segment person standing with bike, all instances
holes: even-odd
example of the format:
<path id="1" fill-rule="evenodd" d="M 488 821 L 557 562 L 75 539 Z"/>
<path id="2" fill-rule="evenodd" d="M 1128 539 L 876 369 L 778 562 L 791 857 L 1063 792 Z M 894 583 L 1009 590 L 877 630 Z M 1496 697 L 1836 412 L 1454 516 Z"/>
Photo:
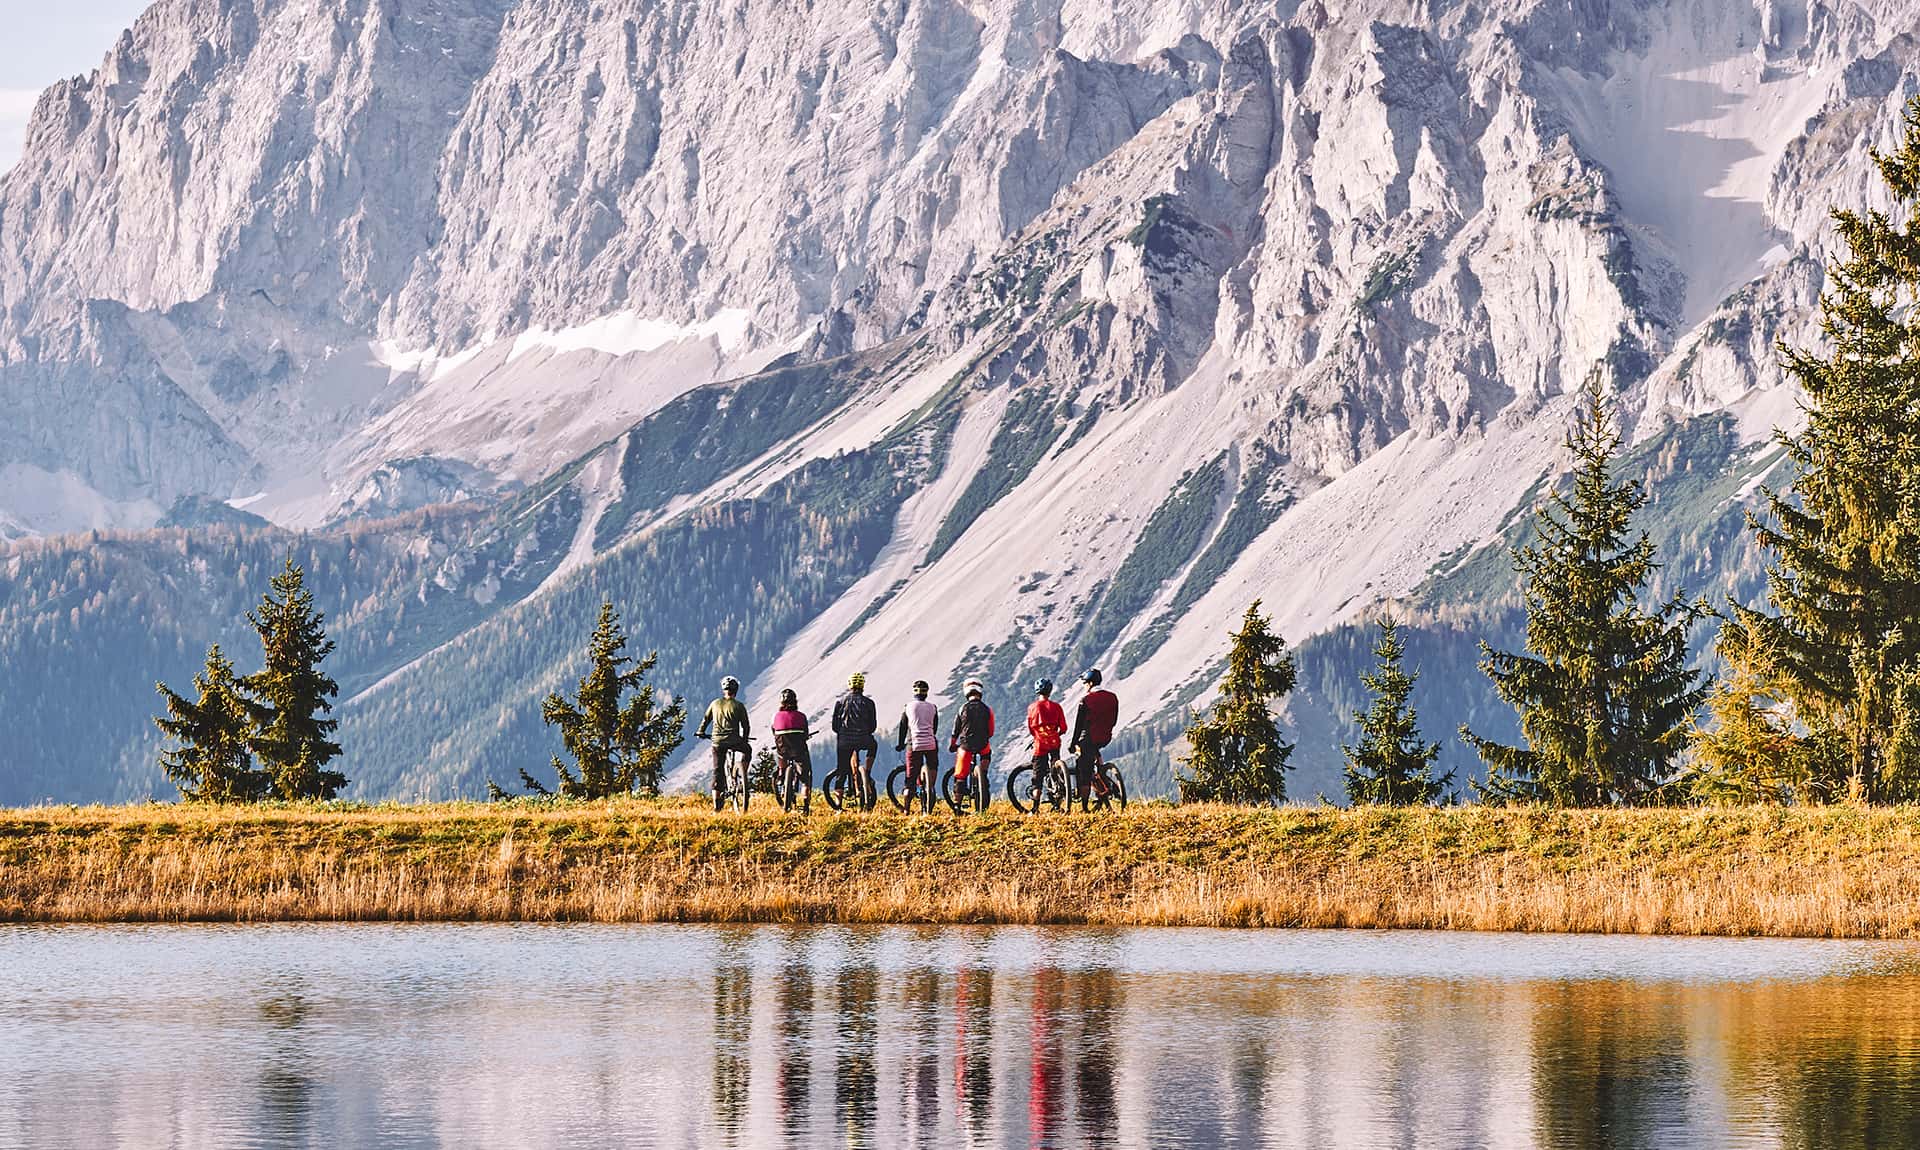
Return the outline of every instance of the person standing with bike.
<path id="1" fill-rule="evenodd" d="M 1043 677 L 1035 683 L 1036 698 L 1027 711 L 1026 721 L 1033 745 L 1033 768 L 1036 779 L 1042 777 L 1043 770 L 1059 762 L 1063 736 L 1068 732 L 1063 708 L 1050 697 L 1054 689 L 1053 680 Z"/>
<path id="2" fill-rule="evenodd" d="M 918 799 L 924 812 L 931 812 L 939 777 L 938 740 L 939 711 L 936 705 L 928 701 L 929 683 L 920 679 L 912 684 L 913 699 L 904 710 L 897 727 L 896 750 L 907 755 L 906 789 L 911 807 L 913 797 Z"/>
<path id="3" fill-rule="evenodd" d="M 877 796 L 872 771 L 877 745 L 877 711 L 874 701 L 864 693 L 865 673 L 856 672 L 848 679 L 848 692 L 836 701 L 831 723 L 836 738 L 837 770 L 847 773 L 851 788 L 858 794 L 863 810 L 872 811 Z M 857 766 L 859 758 L 864 752 L 864 766 Z"/>
<path id="4" fill-rule="evenodd" d="M 780 796 L 787 810 L 792 810 L 793 790 L 799 788 L 804 794 L 801 806 L 803 816 L 809 813 L 812 787 L 812 766 L 808 742 L 810 735 L 806 714 L 799 709 L 796 692 L 792 689 L 783 689 L 772 723 L 776 753 L 776 777 L 782 781 Z"/>
<path id="5" fill-rule="evenodd" d="M 992 710 L 983 701 L 983 685 L 977 680 L 968 680 L 965 685 L 965 700 L 954 723 L 949 745 L 950 752 L 958 752 L 955 774 L 956 803 L 959 795 L 975 794 L 974 806 L 982 808 L 991 751 L 990 741 L 995 733 L 995 719 Z M 977 762 L 981 775 L 977 790 L 969 790 L 972 772 Z"/>
<path id="6" fill-rule="evenodd" d="M 702 719 L 696 738 L 712 737 L 713 791 L 716 812 L 723 809 L 729 790 L 726 767 L 729 753 L 737 751 L 751 758 L 750 720 L 746 707 L 737 698 L 740 682 L 730 674 L 721 681 L 722 696 L 711 702 Z"/>
<path id="7" fill-rule="evenodd" d="M 1118 719 L 1118 700 L 1113 693 L 1102 688 L 1102 674 L 1096 667 L 1085 672 L 1081 680 L 1088 688 L 1077 710 L 1069 751 L 1075 756 L 1076 793 L 1083 811 L 1087 810 L 1089 795 L 1096 781 L 1102 750 L 1111 742 Z"/>

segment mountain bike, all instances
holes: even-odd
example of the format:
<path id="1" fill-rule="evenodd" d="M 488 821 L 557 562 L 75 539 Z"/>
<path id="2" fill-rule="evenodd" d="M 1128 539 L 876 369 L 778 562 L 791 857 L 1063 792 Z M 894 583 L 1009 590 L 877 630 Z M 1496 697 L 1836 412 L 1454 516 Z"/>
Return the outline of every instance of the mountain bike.
<path id="1" fill-rule="evenodd" d="M 1030 762 L 1014 769 L 1008 776 L 1006 787 L 1007 798 L 1022 814 L 1035 814 L 1043 804 L 1057 812 L 1062 811 L 1073 795 L 1073 788 L 1065 762 L 1057 753 L 1044 758 L 1038 755 Z"/>
<path id="2" fill-rule="evenodd" d="M 1044 806 L 1056 812 L 1070 812 L 1079 800 L 1075 781 L 1067 759 L 1063 756 L 1051 760 L 1040 770 L 1038 762 L 1023 765 L 1010 773 L 1007 784 L 1007 797 L 1022 814 L 1034 814 Z M 1124 778 L 1119 769 L 1096 752 L 1095 771 L 1082 810 L 1087 812 L 1124 811 L 1128 797 Z"/>
<path id="3" fill-rule="evenodd" d="M 1127 792 L 1123 776 L 1117 767 L 1105 760 L 1103 755 L 1096 751 L 1095 771 L 1083 810 L 1098 811 L 1124 811 L 1127 803 Z"/>
<path id="4" fill-rule="evenodd" d="M 988 784 L 988 768 L 990 759 L 977 757 L 968 779 L 963 782 L 957 779 L 955 768 L 950 768 L 943 772 L 941 783 L 941 795 L 955 815 L 965 813 L 969 810 L 983 812 L 987 809 L 990 801 L 990 790 Z"/>
<path id="5" fill-rule="evenodd" d="M 871 811 L 877 801 L 877 794 L 871 793 L 872 783 L 869 775 L 861 769 L 860 758 L 864 752 L 857 752 L 849 766 L 835 768 L 823 781 L 821 787 L 822 796 L 832 810 L 840 812 L 851 807 L 863 811 Z"/>
<path id="6" fill-rule="evenodd" d="M 810 755 L 787 757 L 776 750 L 777 762 L 773 780 L 773 791 L 775 799 L 785 812 L 792 812 L 802 792 L 810 789 L 811 775 Z"/>
<path id="7" fill-rule="evenodd" d="M 720 812 L 731 802 L 740 814 L 747 810 L 751 794 L 750 770 L 752 757 L 751 738 L 747 748 L 731 748 L 727 753 L 721 782 L 724 786 L 716 788 L 714 795 L 715 812 Z"/>
<path id="8" fill-rule="evenodd" d="M 903 813 L 911 813 L 917 804 L 923 813 L 931 813 L 936 792 L 935 763 L 930 759 L 916 769 L 911 767 L 913 752 L 909 752 L 909 758 L 891 771 L 886 784 L 887 795 L 897 810 Z"/>

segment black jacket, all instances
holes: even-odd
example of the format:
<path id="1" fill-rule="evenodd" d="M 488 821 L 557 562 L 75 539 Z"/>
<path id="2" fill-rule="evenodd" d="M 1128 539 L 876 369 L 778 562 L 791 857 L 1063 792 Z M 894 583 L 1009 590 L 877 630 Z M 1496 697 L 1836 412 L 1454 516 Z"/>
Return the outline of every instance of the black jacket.
<path id="1" fill-rule="evenodd" d="M 878 727 L 877 710 L 871 697 L 850 692 L 835 702 L 831 726 L 841 744 L 864 744 L 872 739 Z"/>

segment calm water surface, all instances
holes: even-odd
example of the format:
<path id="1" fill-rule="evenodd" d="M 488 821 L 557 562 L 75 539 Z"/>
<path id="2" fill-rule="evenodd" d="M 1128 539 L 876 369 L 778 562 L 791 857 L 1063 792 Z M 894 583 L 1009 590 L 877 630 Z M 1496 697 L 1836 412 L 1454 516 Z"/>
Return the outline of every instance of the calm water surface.
<path id="1" fill-rule="evenodd" d="M 1397 933 L 652 927 L 292 926 L 224 928 L 0 928 L 0 1145 L 12 1147 L 553 1146 L 705 1146 L 1920 1147 L 1920 950 L 1848 943 Z"/>

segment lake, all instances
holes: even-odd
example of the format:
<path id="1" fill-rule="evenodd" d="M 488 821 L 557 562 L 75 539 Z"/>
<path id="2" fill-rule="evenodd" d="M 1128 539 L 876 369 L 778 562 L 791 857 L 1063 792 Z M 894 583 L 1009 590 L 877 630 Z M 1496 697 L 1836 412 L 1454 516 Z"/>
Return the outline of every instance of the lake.
<path id="1" fill-rule="evenodd" d="M 0 1147 L 655 1146 L 1920 1147 L 1920 948 L 1899 944 L 1485 934 L 1073 929 L 303 925 L 230 927 L 0 927 Z"/>

